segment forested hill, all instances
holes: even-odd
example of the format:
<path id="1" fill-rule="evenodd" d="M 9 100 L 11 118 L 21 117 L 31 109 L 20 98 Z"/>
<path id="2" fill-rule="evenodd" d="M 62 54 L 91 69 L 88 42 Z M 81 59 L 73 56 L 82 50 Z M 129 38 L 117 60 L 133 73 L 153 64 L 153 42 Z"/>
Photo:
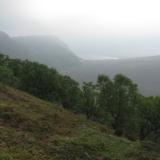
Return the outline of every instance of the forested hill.
<path id="1" fill-rule="evenodd" d="M 85 83 L 80 87 L 78 83 L 70 77 L 62 75 L 54 69 L 50 68 L 43 64 L 27 60 L 13 59 L 0 53 L 0 143 L 0 159 L 14 160 L 24 160 L 28 159 L 35 160 L 39 159 L 43 160 L 47 159 L 52 160 L 108 160 L 106 159 L 115 160 L 151 160 L 158 160 L 160 157 L 160 117 L 160 97 L 145 97 L 139 93 L 137 85 L 130 79 L 124 75 L 118 73 L 112 80 L 106 75 L 98 75 L 96 85 L 91 82 Z M 26 94 L 19 89 L 27 92 Z"/>
<path id="2" fill-rule="evenodd" d="M 147 160 L 149 159 L 156 160 L 160 157 L 159 150 L 155 144 L 150 142 L 142 142 L 144 143 L 130 141 L 124 138 L 114 136 L 112 130 L 103 125 L 88 120 L 83 116 L 78 116 L 64 109 L 58 104 L 46 102 L 27 94 L 24 92 L 8 87 L 0 83 L 0 160 L 5 160 L 76 160 L 138 160 L 142 159 Z"/>

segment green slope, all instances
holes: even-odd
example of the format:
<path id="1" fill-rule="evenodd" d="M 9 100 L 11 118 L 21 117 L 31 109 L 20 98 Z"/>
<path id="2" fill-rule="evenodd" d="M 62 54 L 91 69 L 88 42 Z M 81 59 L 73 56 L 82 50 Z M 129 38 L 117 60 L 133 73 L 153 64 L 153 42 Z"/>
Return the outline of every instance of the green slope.
<path id="1" fill-rule="evenodd" d="M 152 144 L 147 143 L 143 143 L 143 147 L 139 142 L 132 142 L 123 138 L 119 138 L 112 135 L 112 131 L 102 125 L 86 120 L 84 116 L 76 116 L 72 113 L 64 109 L 60 106 L 56 104 L 52 104 L 41 100 L 25 93 L 14 89 L 0 84 L 0 160 L 72 160 L 134 160 L 145 160 L 156 159 L 160 158 L 157 151 L 155 149 Z"/>

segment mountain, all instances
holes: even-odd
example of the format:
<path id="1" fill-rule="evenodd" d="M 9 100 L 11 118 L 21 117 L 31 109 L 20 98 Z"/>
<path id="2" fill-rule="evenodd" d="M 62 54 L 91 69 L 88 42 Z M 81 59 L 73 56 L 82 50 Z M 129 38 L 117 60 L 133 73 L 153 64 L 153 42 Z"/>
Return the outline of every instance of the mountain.
<path id="1" fill-rule="evenodd" d="M 20 44 L 13 40 L 9 35 L 4 32 L 0 31 L 0 52 L 3 53 L 7 54 L 11 57 L 13 58 L 17 58 L 18 57 L 23 59 L 25 58 L 29 58 L 29 53 L 27 48 L 23 48 Z"/>
<path id="2" fill-rule="evenodd" d="M 73 53 L 66 44 L 54 36 L 36 36 L 16 37 L 11 37 L 5 33 L 4 32 L 0 32 L 0 52 L 7 54 L 11 57 L 14 58 L 28 59 L 34 61 L 38 61 L 38 62 L 46 64 L 52 67 L 54 67 L 60 71 L 64 71 L 75 66 L 80 65 L 80 59 L 74 54 Z"/>
<path id="3" fill-rule="evenodd" d="M 46 64 L 52 67 L 54 67 L 61 71 L 61 70 L 63 71 L 67 69 L 72 68 L 75 66 L 80 65 L 80 60 L 69 48 L 65 43 L 54 36 L 29 36 L 27 37 L 14 37 L 13 40 L 18 43 L 22 45 L 23 47 L 28 49 L 30 54 L 31 54 L 30 59 L 42 63 Z"/>
<path id="4" fill-rule="evenodd" d="M 154 95 L 160 95 L 160 76 L 159 72 L 160 68 L 160 56 L 143 57 L 139 58 L 133 58 L 113 60 L 84 60 L 75 55 L 71 50 L 65 43 L 54 36 L 29 36 L 11 37 L 4 32 L 0 32 L 0 52 L 7 54 L 11 57 L 14 58 L 28 59 L 33 61 L 37 61 L 55 68 L 61 73 L 69 75 L 81 83 L 84 81 L 96 81 L 98 74 L 106 74 L 112 77 L 116 74 L 120 73 L 124 74 L 136 82 L 139 86 L 141 93 L 147 96 Z"/>
<path id="5" fill-rule="evenodd" d="M 79 160 L 127 160 L 152 159 L 157 160 L 160 158 L 159 149 L 153 144 L 146 142 L 141 144 L 139 141 L 134 142 L 130 141 L 124 138 L 117 137 L 113 135 L 111 130 L 105 126 L 91 121 L 86 120 L 85 116 L 76 115 L 64 109 L 59 105 L 43 101 L 24 92 L 11 88 L 0 83 L 0 159 L 5 160 L 28 160 L 26 159 L 35 160 Z"/>

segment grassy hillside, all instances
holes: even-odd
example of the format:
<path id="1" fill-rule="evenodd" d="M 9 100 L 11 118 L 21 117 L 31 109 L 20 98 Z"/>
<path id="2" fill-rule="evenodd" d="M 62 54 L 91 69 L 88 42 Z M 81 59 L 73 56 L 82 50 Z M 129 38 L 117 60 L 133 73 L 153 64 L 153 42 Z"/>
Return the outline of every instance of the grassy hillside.
<path id="1" fill-rule="evenodd" d="M 132 142 L 126 139 L 117 137 L 112 135 L 112 131 L 104 126 L 90 121 L 87 121 L 84 116 L 76 116 L 72 113 L 64 109 L 60 106 L 56 104 L 52 104 L 31 96 L 25 93 L 0 84 L 0 160 L 72 160 L 134 160 L 158 160 L 160 157 L 158 146 L 154 147 L 154 145 L 148 142 L 144 142 L 140 144 L 139 142 Z"/>

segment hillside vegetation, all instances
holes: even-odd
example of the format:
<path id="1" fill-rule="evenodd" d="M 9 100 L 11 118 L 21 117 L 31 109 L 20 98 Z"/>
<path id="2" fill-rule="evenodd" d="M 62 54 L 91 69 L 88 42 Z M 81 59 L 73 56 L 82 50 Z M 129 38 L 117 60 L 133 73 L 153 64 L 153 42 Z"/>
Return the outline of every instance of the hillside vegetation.
<path id="1" fill-rule="evenodd" d="M 7 56 L 0 54 L 0 81 L 15 88 L 22 90 L 28 93 L 40 98 L 51 102 L 55 102 L 59 104 L 77 114 L 84 114 L 89 119 L 111 127 L 116 135 L 126 137 L 132 140 L 151 140 L 155 142 L 159 142 L 160 128 L 160 97 L 145 97 L 138 92 L 138 87 L 132 80 L 125 76 L 121 74 L 116 75 L 114 79 L 110 79 L 107 75 L 99 75 L 97 79 L 97 83 L 93 84 L 92 82 L 86 83 L 84 82 L 80 87 L 79 83 L 74 80 L 68 76 L 60 75 L 56 70 L 45 65 L 30 61 L 26 60 L 12 59 Z"/>
<path id="2" fill-rule="evenodd" d="M 132 142 L 124 138 L 117 137 L 112 134 L 112 130 L 104 126 L 94 122 L 89 121 L 83 116 L 75 116 L 72 112 L 67 111 L 57 104 L 49 103 L 29 95 L 21 91 L 8 87 L 4 85 L 0 84 L 0 160 L 73 160 L 135 160 L 158 160 L 160 157 L 158 146 L 153 146 L 156 144 L 149 142 L 144 142 L 140 144 L 138 141 Z"/>
<path id="3" fill-rule="evenodd" d="M 62 75 L 53 68 L 49 68 L 48 66 L 27 60 L 12 59 L 5 55 L 0 54 L 0 123 L 1 128 L 0 143 L 0 159 L 15 160 L 31 159 L 76 160 L 88 160 L 92 159 L 99 160 L 125 160 L 156 160 L 160 158 L 159 154 L 160 150 L 159 143 L 160 145 L 160 97 L 145 97 L 139 93 L 137 85 L 130 79 L 122 74 L 118 74 L 112 79 L 106 75 L 99 75 L 95 84 L 91 82 L 81 85 L 70 77 Z M 36 98 L 31 96 L 39 97 Z"/>

